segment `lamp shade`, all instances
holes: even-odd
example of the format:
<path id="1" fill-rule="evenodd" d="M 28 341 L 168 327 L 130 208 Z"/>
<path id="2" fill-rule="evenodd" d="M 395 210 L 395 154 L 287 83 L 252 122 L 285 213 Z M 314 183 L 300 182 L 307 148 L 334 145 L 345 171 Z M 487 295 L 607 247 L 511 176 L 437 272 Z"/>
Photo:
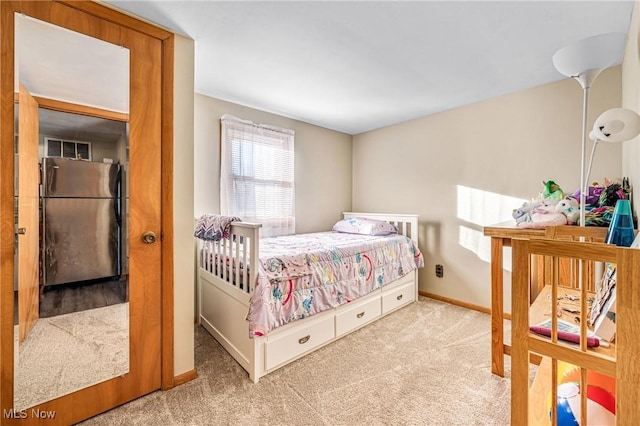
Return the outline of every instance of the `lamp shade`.
<path id="1" fill-rule="evenodd" d="M 640 115 L 634 111 L 623 108 L 614 108 L 606 111 L 599 116 L 594 123 L 593 129 L 589 135 L 592 140 L 597 140 L 605 142 L 624 142 L 634 138 L 640 133 Z"/>
<path id="2" fill-rule="evenodd" d="M 554 66 L 561 74 L 574 78 L 579 81 L 583 88 L 590 86 L 601 71 L 606 68 L 621 63 L 624 53 L 627 36 L 623 33 L 606 33 L 582 39 L 577 41 L 562 48 L 555 53 L 552 58 Z"/>

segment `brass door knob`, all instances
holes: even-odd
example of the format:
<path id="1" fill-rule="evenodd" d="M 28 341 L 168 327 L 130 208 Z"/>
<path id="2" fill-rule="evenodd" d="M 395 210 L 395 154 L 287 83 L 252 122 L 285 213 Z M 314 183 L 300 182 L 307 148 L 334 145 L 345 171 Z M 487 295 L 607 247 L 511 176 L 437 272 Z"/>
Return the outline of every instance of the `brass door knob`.
<path id="1" fill-rule="evenodd" d="M 144 243 L 149 244 L 155 243 L 155 242 L 157 239 L 155 232 L 149 231 L 147 232 L 146 232 L 142 235 L 141 239 Z"/>

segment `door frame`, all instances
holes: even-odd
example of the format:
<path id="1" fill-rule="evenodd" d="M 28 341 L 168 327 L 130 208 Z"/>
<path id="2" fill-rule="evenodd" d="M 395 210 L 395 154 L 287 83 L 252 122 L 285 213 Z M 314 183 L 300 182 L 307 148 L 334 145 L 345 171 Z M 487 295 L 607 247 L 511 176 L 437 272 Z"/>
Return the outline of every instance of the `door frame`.
<path id="1" fill-rule="evenodd" d="M 105 22 L 119 25 L 158 39 L 161 44 L 161 122 L 161 282 L 161 322 L 160 327 L 161 387 L 164 391 L 174 386 L 174 327 L 173 318 L 174 304 L 173 259 L 173 129 L 174 37 L 172 33 L 103 5 L 89 1 L 63 1 L 39 2 L 45 11 L 39 19 L 47 21 L 53 7 L 64 6 L 86 14 Z M 22 11 L 21 1 L 1 1 L 0 7 L 0 202 L 0 410 L 10 410 L 13 406 L 13 379 L 14 369 L 13 338 L 14 222 L 13 200 L 14 182 L 14 49 L 14 13 Z M 127 401 L 115 401 L 96 391 L 96 399 L 91 401 L 95 408 L 90 415 L 97 414 Z M 39 408 L 47 409 L 48 402 Z M 77 32 L 86 32 L 78 27 Z M 51 7 L 53 3 L 59 5 Z"/>

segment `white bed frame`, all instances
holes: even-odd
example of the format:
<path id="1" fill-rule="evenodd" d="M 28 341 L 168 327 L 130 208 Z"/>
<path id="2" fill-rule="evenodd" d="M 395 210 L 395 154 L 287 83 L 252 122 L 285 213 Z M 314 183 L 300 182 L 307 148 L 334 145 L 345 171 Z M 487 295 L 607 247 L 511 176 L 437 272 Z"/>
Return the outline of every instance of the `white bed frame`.
<path id="1" fill-rule="evenodd" d="M 338 307 L 280 327 L 261 337 L 249 338 L 247 315 L 255 279 L 252 275 L 250 285 L 243 288 L 235 283 L 248 283 L 247 268 L 236 268 L 235 277 L 229 277 L 226 267 L 215 268 L 213 262 L 204 262 L 202 250 L 198 251 L 198 314 L 199 322 L 236 360 L 249 374 L 250 379 L 255 383 L 263 376 L 417 299 L 418 289 L 417 270 L 359 299 Z M 233 258 L 236 264 L 249 265 L 249 272 L 258 271 L 259 245 L 259 223 L 234 222 L 230 231 L 236 238 L 208 243 L 219 260 Z M 418 215 L 357 213 L 344 213 L 345 218 L 362 217 L 384 220 L 397 226 L 400 233 L 418 242 Z M 198 239 L 199 250 L 206 243 Z"/>

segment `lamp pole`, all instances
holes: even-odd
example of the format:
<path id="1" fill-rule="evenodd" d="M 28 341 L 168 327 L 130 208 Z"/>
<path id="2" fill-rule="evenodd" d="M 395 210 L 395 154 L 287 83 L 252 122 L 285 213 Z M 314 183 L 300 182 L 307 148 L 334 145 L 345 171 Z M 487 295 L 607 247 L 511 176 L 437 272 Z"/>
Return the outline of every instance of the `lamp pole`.
<path id="1" fill-rule="evenodd" d="M 587 185 L 585 173 L 586 150 L 587 132 L 587 110 L 589 86 L 583 86 L 583 99 L 582 136 L 581 159 L 581 171 L 580 194 L 580 226 L 585 227 L 586 207 L 586 195 Z"/>

